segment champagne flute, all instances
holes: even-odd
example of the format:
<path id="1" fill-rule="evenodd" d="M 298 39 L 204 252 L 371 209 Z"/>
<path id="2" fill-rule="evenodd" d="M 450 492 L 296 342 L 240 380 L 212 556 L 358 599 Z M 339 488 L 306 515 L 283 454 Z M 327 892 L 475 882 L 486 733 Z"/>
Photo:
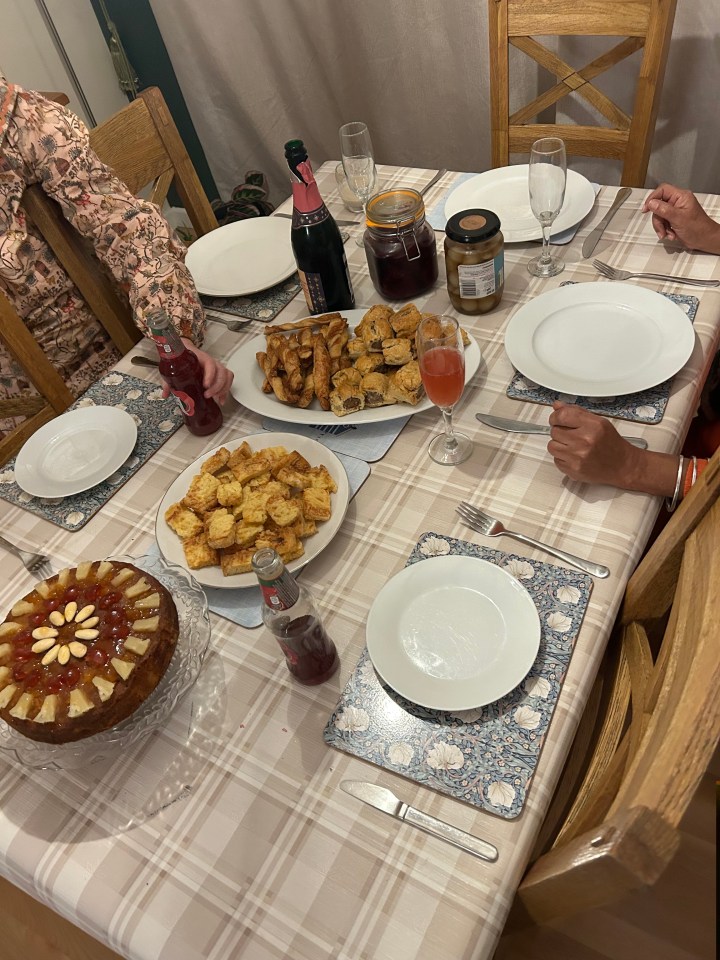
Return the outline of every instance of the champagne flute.
<path id="1" fill-rule="evenodd" d="M 375 193 L 377 178 L 373 148 L 369 131 L 366 123 L 354 121 L 342 125 L 339 131 L 342 161 L 348 186 L 362 203 L 364 219 L 368 200 Z M 364 245 L 362 235 L 355 241 L 358 246 Z"/>
<path id="2" fill-rule="evenodd" d="M 543 238 L 542 253 L 528 262 L 528 269 L 531 274 L 538 277 L 551 277 L 563 272 L 564 262 L 550 253 L 549 248 L 550 227 L 560 212 L 564 200 L 567 174 L 565 145 L 562 139 L 547 136 L 534 142 L 531 149 L 529 171 L 529 188 L 530 204 L 533 214 L 541 223 Z"/>
<path id="3" fill-rule="evenodd" d="M 438 463 L 452 465 L 461 463 L 468 459 L 472 452 L 472 443 L 467 436 L 454 432 L 452 421 L 453 406 L 459 401 L 463 391 L 465 378 L 464 347 L 458 321 L 450 316 L 426 315 L 417 328 L 416 345 L 422 381 L 429 399 L 440 408 L 443 416 L 445 432 L 432 440 L 427 450 L 431 458 Z"/>

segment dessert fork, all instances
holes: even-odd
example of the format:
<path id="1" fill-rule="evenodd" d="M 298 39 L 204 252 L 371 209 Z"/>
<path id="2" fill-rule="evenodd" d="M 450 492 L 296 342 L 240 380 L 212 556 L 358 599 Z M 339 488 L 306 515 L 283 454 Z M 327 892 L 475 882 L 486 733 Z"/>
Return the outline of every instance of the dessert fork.
<path id="1" fill-rule="evenodd" d="M 621 281 L 633 278 L 643 278 L 659 280 L 698 286 L 705 286 L 716 287 L 720 286 L 720 280 L 707 279 L 700 279 L 666 275 L 647 272 L 632 272 L 609 266 L 600 260 L 593 259 L 593 265 L 602 275 L 611 280 L 617 281 Z"/>
<path id="2" fill-rule="evenodd" d="M 21 559 L 27 571 L 41 579 L 46 579 L 52 575 L 52 571 L 50 565 L 50 558 L 45 554 L 24 551 L 1 536 L 0 537 L 0 546 L 2 546 Z"/>
<path id="3" fill-rule="evenodd" d="M 456 509 L 464 521 L 470 528 L 483 535 L 491 537 L 500 536 L 508 536 L 528 545 L 541 549 L 561 560 L 593 576 L 600 578 L 606 578 L 610 572 L 608 567 L 600 564 L 596 564 L 554 547 L 520 533 L 508 530 L 501 522 L 463 500 Z"/>

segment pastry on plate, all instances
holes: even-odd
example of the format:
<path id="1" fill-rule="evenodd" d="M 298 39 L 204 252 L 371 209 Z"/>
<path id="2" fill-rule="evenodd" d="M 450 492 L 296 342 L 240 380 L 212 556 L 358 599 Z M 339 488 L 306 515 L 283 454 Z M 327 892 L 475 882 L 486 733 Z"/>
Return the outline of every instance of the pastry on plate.
<path id="1" fill-rule="evenodd" d="M 371 373 L 363 377 L 360 385 L 365 397 L 365 406 L 370 408 L 383 406 L 389 402 L 388 397 L 389 379 L 385 374 L 379 373 Z"/>

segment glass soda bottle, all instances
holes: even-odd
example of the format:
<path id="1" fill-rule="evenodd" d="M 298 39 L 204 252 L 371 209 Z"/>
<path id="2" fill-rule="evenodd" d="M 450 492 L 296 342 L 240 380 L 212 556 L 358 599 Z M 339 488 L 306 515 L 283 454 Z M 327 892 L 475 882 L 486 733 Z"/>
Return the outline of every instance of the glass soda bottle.
<path id="1" fill-rule="evenodd" d="M 285 145 L 285 156 L 292 174 L 293 212 L 291 231 L 291 242 L 308 308 L 312 315 L 321 313 L 354 309 L 355 303 L 343 242 L 337 225 L 320 195 L 303 141 L 290 139 Z"/>
<path id="2" fill-rule="evenodd" d="M 267 628 L 273 633 L 284 653 L 289 671 L 300 682 L 307 685 L 319 684 L 329 679 L 339 667 L 339 660 L 335 646 L 323 626 L 310 593 L 305 587 L 298 584 L 286 568 L 284 562 L 274 549 L 264 548 L 255 552 L 252 558 L 252 565 L 258 579 L 264 599 L 263 620 Z"/>
<path id="3" fill-rule="evenodd" d="M 190 432 L 199 436 L 206 436 L 218 430 L 223 422 L 223 414 L 215 400 L 204 396 L 202 367 L 195 354 L 185 346 L 164 310 L 155 310 L 146 319 L 150 334 L 156 345 L 160 358 L 159 371 L 183 413 L 186 425 Z"/>

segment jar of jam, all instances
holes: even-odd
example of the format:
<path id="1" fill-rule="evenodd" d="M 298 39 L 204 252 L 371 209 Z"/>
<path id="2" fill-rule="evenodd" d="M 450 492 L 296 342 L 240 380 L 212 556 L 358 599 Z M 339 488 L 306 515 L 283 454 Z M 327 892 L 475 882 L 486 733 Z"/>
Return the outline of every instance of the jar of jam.
<path id="1" fill-rule="evenodd" d="M 478 208 L 459 212 L 450 218 L 446 226 L 446 238 L 444 243 L 448 294 L 453 307 L 461 313 L 473 315 L 484 313 L 494 309 L 501 301 L 504 283 L 504 239 L 500 229 L 500 220 L 494 212 Z"/>
<path id="2" fill-rule="evenodd" d="M 378 293 L 386 299 L 399 301 L 411 299 L 428 290 L 435 284 L 438 276 L 437 247 L 434 232 L 425 219 L 425 209 L 422 197 L 415 189 L 399 188 L 380 193 L 369 200 L 366 210 L 366 227 L 364 242 L 370 277 Z"/>

